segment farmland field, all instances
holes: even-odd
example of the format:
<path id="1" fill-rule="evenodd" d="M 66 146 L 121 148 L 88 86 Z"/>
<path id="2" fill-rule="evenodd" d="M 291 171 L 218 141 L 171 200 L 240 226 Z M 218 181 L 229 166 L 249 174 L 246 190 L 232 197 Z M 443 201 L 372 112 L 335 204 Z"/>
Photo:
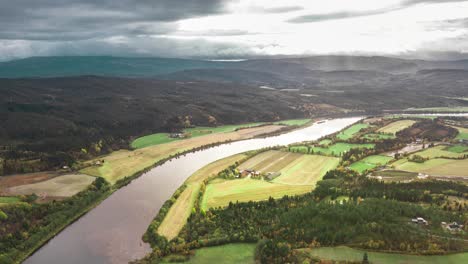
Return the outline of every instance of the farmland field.
<path id="1" fill-rule="evenodd" d="M 318 143 L 318 144 L 322 146 L 324 146 L 328 145 L 333 141 L 329 139 L 324 139 L 322 140 Z"/>
<path id="2" fill-rule="evenodd" d="M 350 139 L 351 138 L 362 129 L 365 128 L 369 127 L 369 125 L 368 124 L 360 123 L 359 124 L 355 124 L 341 132 L 337 134 L 337 138 L 344 140 Z"/>
<path id="3" fill-rule="evenodd" d="M 405 110 L 405 111 L 424 112 L 436 112 L 447 113 L 451 112 L 456 113 L 463 113 L 468 112 L 468 107 L 431 107 L 427 108 L 410 108 Z"/>
<path id="4" fill-rule="evenodd" d="M 242 128 L 251 128 L 267 124 L 269 123 L 263 122 L 258 122 L 254 123 L 250 123 L 234 125 L 226 125 L 215 127 L 199 127 L 187 128 L 183 130 L 183 132 L 189 134 L 191 138 L 196 137 L 217 133 L 226 133 L 235 131 Z M 184 139 L 182 138 L 171 138 L 169 133 L 157 133 L 137 138 L 131 143 L 131 147 L 135 149 L 143 148 L 145 147 L 167 143 L 174 141 Z M 286 120 L 274 122 L 272 123 L 276 125 L 297 126 L 301 126 L 307 124 L 311 119 L 292 119 L 290 120 Z"/>
<path id="5" fill-rule="evenodd" d="M 222 170 L 238 161 L 243 159 L 247 156 L 243 154 L 240 154 L 216 161 L 205 166 L 194 173 L 186 180 L 187 187 L 178 198 L 174 204 L 172 205 L 163 221 L 158 229 L 158 233 L 164 236 L 170 240 L 176 236 L 185 224 L 191 212 L 191 210 L 198 196 L 201 184 L 204 180 L 210 177 L 215 176 Z"/>
<path id="6" fill-rule="evenodd" d="M 312 147 L 313 152 L 328 155 L 340 156 L 343 153 L 348 151 L 353 148 L 370 148 L 368 149 L 374 148 L 375 144 L 360 144 L 340 143 L 336 143 L 326 148 L 324 147 Z"/>
<path id="7" fill-rule="evenodd" d="M 11 187 L 35 183 L 43 181 L 50 179 L 59 175 L 57 172 L 37 172 L 35 173 L 19 174 L 0 177 L 0 195 L 4 194 L 7 189 Z"/>
<path id="8" fill-rule="evenodd" d="M 459 132 L 459 133 L 456 138 L 457 139 L 461 139 L 468 140 L 468 128 L 457 127 L 453 127 L 456 128 Z"/>
<path id="9" fill-rule="evenodd" d="M 10 204 L 19 203 L 21 202 L 20 198 L 16 197 L 10 197 L 0 196 L 0 207 L 4 205 Z"/>
<path id="10" fill-rule="evenodd" d="M 382 171 L 377 171 L 372 173 L 373 176 L 381 176 L 383 181 L 406 181 L 415 179 L 418 175 L 418 173 L 416 172 L 412 172 L 396 170 L 384 170 Z"/>
<path id="11" fill-rule="evenodd" d="M 360 173 L 362 173 L 367 170 L 372 169 L 379 166 L 387 164 L 391 159 L 392 161 L 392 157 L 380 155 L 373 155 L 365 158 L 350 165 L 350 168 Z"/>
<path id="12" fill-rule="evenodd" d="M 36 183 L 17 186 L 9 188 L 7 192 L 14 195 L 29 195 L 34 193 L 38 195 L 45 194 L 46 196 L 59 197 L 69 197 L 87 188 L 95 179 L 95 178 L 87 175 L 73 174 L 56 177 L 48 180 Z"/>
<path id="13" fill-rule="evenodd" d="M 338 158 L 315 155 L 303 155 L 296 159 L 281 170 L 281 175 L 273 180 L 273 182 L 278 183 L 294 185 L 309 185 L 313 186 L 324 176 L 326 172 L 332 169 L 336 168 L 339 162 Z"/>
<path id="14" fill-rule="evenodd" d="M 443 157 L 456 158 L 461 157 L 462 159 L 464 155 L 468 153 L 464 151 L 468 151 L 468 147 L 463 146 L 459 145 L 449 147 L 441 145 L 442 146 L 437 146 L 425 149 L 416 153 L 414 153 L 414 155 L 418 155 L 423 157 L 426 158 L 432 158 Z"/>
<path id="15" fill-rule="evenodd" d="M 303 155 L 300 154 L 281 151 L 271 150 L 269 151 L 263 152 L 249 159 L 238 166 L 239 170 L 249 169 L 253 169 L 257 171 L 264 172 L 274 172 L 282 170 L 286 166 Z"/>
<path id="16" fill-rule="evenodd" d="M 468 176 L 468 159 L 458 160 L 450 159 L 436 158 L 428 160 L 423 163 L 419 163 L 411 162 L 406 159 L 399 160 L 391 164 L 395 169 L 413 172 L 418 172 L 425 173 L 430 175 L 445 176 Z"/>
<path id="17" fill-rule="evenodd" d="M 366 134 L 361 137 L 363 138 L 371 140 L 379 140 L 390 139 L 394 139 L 395 137 L 396 136 L 392 134 L 374 133 L 369 133 L 371 134 Z"/>
<path id="18" fill-rule="evenodd" d="M 254 255 L 256 244 L 238 243 L 234 244 L 228 244 L 220 246 L 208 247 L 203 248 L 195 250 L 195 256 L 191 257 L 188 261 L 184 262 L 164 262 L 167 259 L 163 259 L 162 263 L 176 263 L 199 264 L 212 263 L 227 264 L 231 264 L 246 263 L 244 264 L 254 263 Z"/>
<path id="19" fill-rule="evenodd" d="M 243 179 L 229 180 L 222 180 L 207 185 L 204 197 L 202 203 L 202 209 L 206 210 L 213 207 L 226 206 L 231 202 L 235 202 L 237 201 L 242 202 L 266 200 L 270 197 L 276 198 L 280 198 L 286 195 L 290 195 L 303 194 L 311 191 L 313 186 L 288 185 L 268 182 L 263 180 L 257 180 L 246 178 Z"/>
<path id="20" fill-rule="evenodd" d="M 458 263 L 466 263 L 468 260 L 468 253 L 463 253 L 444 255 L 421 256 L 415 255 L 394 254 L 365 251 L 342 246 L 336 247 L 326 247 L 310 249 L 299 249 L 299 251 L 307 252 L 311 256 L 318 257 L 325 260 L 346 261 L 361 261 L 365 252 L 367 252 L 370 263 L 381 264 L 404 264 L 408 263 L 415 264 L 422 264 L 431 263 L 435 264 Z"/>
<path id="21" fill-rule="evenodd" d="M 285 126 L 272 125 L 250 128 L 227 133 L 218 133 L 182 140 L 178 140 L 164 144 L 146 147 L 132 151 L 126 150 L 115 151 L 108 155 L 101 157 L 95 160 L 104 160 L 103 165 L 98 166 L 92 165 L 94 160 L 88 162 L 90 166 L 82 170 L 82 173 L 90 175 L 103 177 L 112 184 L 125 177 L 130 176 L 146 168 L 150 167 L 157 162 L 169 156 L 198 147 L 219 142 L 238 140 L 251 138 L 262 134 L 277 131 Z"/>
<path id="22" fill-rule="evenodd" d="M 415 123 L 417 122 L 413 120 L 401 120 L 399 121 L 393 122 L 377 130 L 379 132 L 393 134 L 411 126 Z"/>

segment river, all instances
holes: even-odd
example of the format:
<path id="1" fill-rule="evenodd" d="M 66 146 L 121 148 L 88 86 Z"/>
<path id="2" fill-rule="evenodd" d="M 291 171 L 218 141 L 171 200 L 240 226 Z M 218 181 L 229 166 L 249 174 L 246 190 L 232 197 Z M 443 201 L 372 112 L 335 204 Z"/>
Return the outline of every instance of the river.
<path id="1" fill-rule="evenodd" d="M 162 205 L 173 193 L 192 173 L 213 161 L 246 151 L 310 140 L 314 140 L 326 135 L 336 132 L 358 121 L 359 117 L 328 120 L 323 123 L 310 126 L 277 136 L 245 140 L 222 145 L 189 154 L 167 162 L 160 166 L 154 168 L 133 181 L 128 185 L 118 190 L 95 208 L 65 229 L 36 252 L 23 263 L 30 264 L 74 264 L 127 263 L 132 260 L 144 257 L 150 251 L 150 247 L 140 239 Z"/>

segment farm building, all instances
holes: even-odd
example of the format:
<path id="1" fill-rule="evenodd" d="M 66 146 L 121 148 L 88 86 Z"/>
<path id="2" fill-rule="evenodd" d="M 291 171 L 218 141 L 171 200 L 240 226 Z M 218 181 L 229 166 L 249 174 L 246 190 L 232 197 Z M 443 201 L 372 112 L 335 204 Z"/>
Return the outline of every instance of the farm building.
<path id="1" fill-rule="evenodd" d="M 446 222 L 442 222 L 441 225 L 442 227 L 451 232 L 459 232 L 463 230 L 463 225 L 458 224 L 457 222 L 453 222 L 448 224 Z"/>
<path id="2" fill-rule="evenodd" d="M 172 138 L 184 138 L 185 136 L 185 134 L 183 133 L 171 133 L 169 136 Z"/>
<path id="3" fill-rule="evenodd" d="M 249 175 L 255 177 L 255 176 L 259 176 L 260 175 L 260 171 L 258 171 L 251 169 L 245 169 L 240 171 L 240 176 L 241 178 L 249 176 Z"/>
<path id="4" fill-rule="evenodd" d="M 412 221 L 412 223 L 424 225 L 428 225 L 428 223 L 425 219 L 421 217 L 416 217 L 418 218 L 414 218 L 410 221 Z"/>

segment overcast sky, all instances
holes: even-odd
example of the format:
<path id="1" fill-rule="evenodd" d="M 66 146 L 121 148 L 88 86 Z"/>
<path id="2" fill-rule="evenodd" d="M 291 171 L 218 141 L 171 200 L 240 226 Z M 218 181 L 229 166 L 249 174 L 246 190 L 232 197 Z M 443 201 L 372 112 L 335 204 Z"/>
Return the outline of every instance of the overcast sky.
<path id="1" fill-rule="evenodd" d="M 74 55 L 154 56 L 173 57 L 222 58 L 244 58 L 253 56 L 278 55 L 352 54 L 365 55 L 384 55 L 447 59 L 468 58 L 468 0 L 260 0 L 0 0 L 0 61 L 31 56 Z"/>

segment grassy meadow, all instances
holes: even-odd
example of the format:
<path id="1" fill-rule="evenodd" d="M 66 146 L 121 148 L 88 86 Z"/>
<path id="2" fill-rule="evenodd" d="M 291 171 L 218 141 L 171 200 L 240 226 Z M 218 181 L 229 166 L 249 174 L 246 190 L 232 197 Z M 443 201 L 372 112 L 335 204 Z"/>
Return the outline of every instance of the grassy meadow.
<path id="1" fill-rule="evenodd" d="M 254 255 L 256 244 L 240 243 L 234 244 L 228 244 L 219 246 L 209 247 L 202 248 L 195 251 L 195 255 L 185 262 L 177 262 L 169 261 L 169 258 L 163 259 L 163 263 L 176 263 L 199 264 L 213 263 L 226 264 L 236 264 L 241 263 L 245 264 L 254 263 Z"/>
<path id="2" fill-rule="evenodd" d="M 275 178 L 272 182 L 292 185 L 306 185 L 315 186 L 316 182 L 322 179 L 323 175 L 328 171 L 332 169 L 336 168 L 339 163 L 339 159 L 337 158 L 317 155 L 303 155 L 296 159 L 285 167 L 279 171 L 282 173 L 279 177 Z"/>
<path id="3" fill-rule="evenodd" d="M 402 159 L 395 162 L 391 164 L 396 170 L 401 170 L 413 172 L 418 172 L 425 173 L 430 175 L 445 176 L 468 176 L 468 159 L 459 160 L 451 159 L 438 158 L 434 158 L 426 161 L 422 163 L 411 162 L 406 159 Z"/>
<path id="4" fill-rule="evenodd" d="M 364 138 L 370 140 L 378 140 L 393 139 L 397 137 L 393 134 L 374 133 L 373 133 L 369 133 L 362 136 L 362 138 Z"/>
<path id="5" fill-rule="evenodd" d="M 468 253 L 463 253 L 444 255 L 421 256 L 417 255 L 411 255 L 388 253 L 383 253 L 360 250 L 342 246 L 336 247 L 325 247 L 310 249 L 300 249 L 298 250 L 315 257 L 326 260 L 345 261 L 362 261 L 364 253 L 367 252 L 370 263 L 377 264 L 404 264 L 408 263 L 415 264 L 424 264 L 428 263 L 439 264 L 449 264 L 468 263 Z"/>
<path id="6" fill-rule="evenodd" d="M 1 196 L 0 197 L 0 207 L 5 205 L 19 203 L 21 202 L 21 199 L 17 197 Z"/>
<path id="7" fill-rule="evenodd" d="M 414 153 L 413 155 L 418 155 L 425 158 L 429 158 L 429 159 L 442 157 L 455 158 L 463 158 L 465 154 L 468 154 L 468 147 L 460 145 L 450 146 L 449 147 L 442 145 L 433 147 Z"/>
<path id="8" fill-rule="evenodd" d="M 390 134 L 394 134 L 400 131 L 413 125 L 413 124 L 417 122 L 413 120 L 402 120 L 394 122 L 393 122 L 377 130 L 377 132 L 387 133 Z"/>
<path id="9" fill-rule="evenodd" d="M 468 128 L 457 127 L 453 127 L 456 128 L 459 132 L 459 133 L 456 138 L 457 139 L 459 139 L 468 140 Z"/>
<path id="10" fill-rule="evenodd" d="M 312 147 L 311 149 L 314 153 L 328 155 L 340 156 L 342 153 L 347 152 L 351 149 L 354 148 L 370 148 L 368 149 L 374 148 L 375 144 L 358 144 L 344 143 L 341 142 L 334 144 L 327 147 Z M 301 148 L 297 148 L 298 151 L 307 151 L 307 147 L 303 147 L 301 150 Z M 296 147 L 292 147 L 292 149 L 296 149 Z"/>
<path id="11" fill-rule="evenodd" d="M 266 200 L 270 197 L 276 198 L 280 198 L 286 195 L 297 195 L 306 193 L 312 191 L 312 186 L 302 185 L 290 185 L 274 183 L 261 180 L 256 180 L 248 178 L 242 178 L 244 179 L 226 180 L 221 180 L 208 184 L 202 201 L 202 209 L 207 210 L 213 207 L 225 207 L 231 202 L 242 202 Z"/>
<path id="12" fill-rule="evenodd" d="M 412 108 L 406 109 L 406 111 L 419 112 L 433 112 L 438 113 L 436 112 L 445 113 L 464 113 L 468 112 L 468 107 L 431 107 L 427 108 Z"/>
<path id="13" fill-rule="evenodd" d="M 362 173 L 367 170 L 372 169 L 379 166 L 387 164 L 392 158 L 388 156 L 380 155 L 373 155 L 365 158 L 359 161 L 352 163 L 350 166 L 351 169 L 356 171 L 360 173 Z"/>
<path id="14" fill-rule="evenodd" d="M 351 138 L 361 130 L 361 129 L 369 127 L 369 124 L 361 123 L 357 123 L 359 124 L 355 124 L 348 128 L 337 134 L 337 138 L 341 139 L 342 140 L 347 140 Z"/>

